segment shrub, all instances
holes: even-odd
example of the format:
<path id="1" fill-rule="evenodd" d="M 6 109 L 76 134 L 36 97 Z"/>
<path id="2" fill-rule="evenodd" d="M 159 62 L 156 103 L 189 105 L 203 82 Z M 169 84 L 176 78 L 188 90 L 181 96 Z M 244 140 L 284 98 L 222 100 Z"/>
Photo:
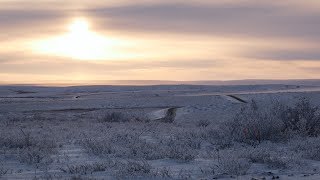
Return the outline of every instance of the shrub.
<path id="1" fill-rule="evenodd" d="M 185 161 L 189 161 L 194 160 L 197 154 L 197 152 L 187 144 L 186 143 L 177 141 L 178 140 L 171 139 L 167 144 L 168 149 L 167 147 L 166 157 L 173 159 L 175 159 Z"/>
<path id="2" fill-rule="evenodd" d="M 320 118 L 319 111 L 318 107 L 312 106 L 308 100 L 302 99 L 293 107 L 285 106 L 279 103 L 273 104 L 272 108 L 267 108 L 263 109 L 256 104 L 256 102 L 252 101 L 249 106 L 247 106 L 240 111 L 234 118 L 231 122 L 227 122 L 225 126 L 225 131 L 230 133 L 232 138 L 237 141 L 249 143 L 260 143 L 265 140 L 275 141 L 279 141 L 287 139 L 297 134 L 301 136 L 316 136 L 320 134 Z"/>
<path id="3" fill-rule="evenodd" d="M 153 143 L 147 143 L 146 141 L 140 140 L 128 145 L 127 150 L 125 153 L 121 152 L 117 153 L 119 157 L 120 156 L 125 156 L 131 158 L 140 158 L 146 160 L 151 160 L 162 159 L 166 157 L 166 148 L 163 147 Z"/>
<path id="4" fill-rule="evenodd" d="M 98 156 L 102 156 L 110 154 L 114 154 L 118 157 L 127 158 L 135 158 L 147 160 L 152 160 L 165 158 L 166 154 L 163 146 L 159 146 L 153 143 L 149 143 L 144 140 L 139 139 L 138 135 L 134 134 L 116 134 L 111 137 L 97 140 L 87 138 L 79 142 L 85 148 L 87 152 Z"/>
<path id="5" fill-rule="evenodd" d="M 80 143 L 85 149 L 88 153 L 91 153 L 98 156 L 101 155 L 111 154 L 115 153 L 115 150 L 111 144 L 111 142 L 105 139 L 103 140 L 90 139 L 88 138 L 83 140 Z"/>
<path id="6" fill-rule="evenodd" d="M 53 162 L 52 158 L 50 157 L 51 151 L 50 153 L 51 149 L 45 147 L 33 146 L 34 147 L 24 148 L 19 150 L 19 154 L 18 156 L 20 161 L 24 163 L 33 164 L 49 164 Z"/>
<path id="7" fill-rule="evenodd" d="M 180 168 L 178 175 L 178 179 L 182 179 L 187 180 L 188 179 L 192 179 L 192 171 L 191 170 L 181 169 Z"/>
<path id="8" fill-rule="evenodd" d="M 198 153 L 194 150 L 200 148 L 200 142 L 195 138 L 191 135 L 187 136 L 188 133 L 183 133 L 175 136 L 168 139 L 164 139 L 157 143 L 148 142 L 139 138 L 139 135 L 133 134 L 116 135 L 112 138 L 112 142 L 117 148 L 115 154 L 119 157 L 136 158 L 146 160 L 151 160 L 167 158 L 175 159 L 179 160 L 188 161 L 193 160 Z M 183 137 L 182 134 L 185 134 Z"/>
<path id="9" fill-rule="evenodd" d="M 0 138 L 0 146 L 16 151 L 17 151 L 17 156 L 20 161 L 24 163 L 32 164 L 36 164 L 43 163 L 47 164 L 52 162 L 50 155 L 56 153 L 57 144 L 54 140 L 48 137 L 35 138 L 29 133 L 25 133 L 22 129 L 21 132 L 22 132 L 20 136 L 9 136 Z"/>
<path id="10" fill-rule="evenodd" d="M 232 138 L 237 141 L 249 143 L 254 143 L 256 142 L 261 143 L 261 141 L 266 140 L 278 141 L 284 138 L 283 130 L 284 126 L 283 122 L 273 115 L 271 110 L 264 112 L 253 100 L 249 105 L 241 110 L 235 117 L 232 121 L 227 123 L 224 127 L 229 129 L 226 130 L 231 133 Z"/>
<path id="11" fill-rule="evenodd" d="M 42 114 L 38 113 L 35 113 L 31 115 L 31 119 L 35 121 L 44 121 L 50 119 Z"/>
<path id="12" fill-rule="evenodd" d="M 8 169 L 6 169 L 1 166 L 0 167 L 0 178 L 8 173 Z"/>
<path id="13" fill-rule="evenodd" d="M 231 175 L 235 175 L 239 176 L 240 175 L 245 175 L 249 169 L 251 165 L 250 161 L 247 159 L 243 158 L 239 158 L 233 155 L 228 154 L 224 154 L 224 155 L 220 157 L 218 164 L 216 168 L 218 173 L 223 174 Z"/>
<path id="14" fill-rule="evenodd" d="M 228 148 L 232 146 L 233 144 L 233 139 L 231 135 L 229 135 L 233 132 L 230 132 L 230 128 L 224 124 L 222 125 L 220 125 L 208 128 L 203 134 L 203 138 L 212 145 L 214 145 L 216 150 Z"/>
<path id="15" fill-rule="evenodd" d="M 286 169 L 295 165 L 298 164 L 298 159 L 300 159 L 293 155 L 289 155 L 288 151 L 285 156 L 283 153 L 282 153 L 275 150 L 267 145 L 266 146 L 262 146 L 245 148 L 241 156 L 241 157 L 249 159 L 251 162 L 265 164 L 272 168 L 275 168 Z"/>
<path id="16" fill-rule="evenodd" d="M 175 142 L 173 143 L 183 144 L 188 147 L 192 149 L 199 149 L 201 148 L 201 144 L 203 140 L 202 137 L 202 133 L 199 131 L 194 131 L 190 130 L 192 131 L 183 131 L 176 134 L 170 139 L 171 143 Z"/>
<path id="17" fill-rule="evenodd" d="M 131 177 L 135 177 L 139 176 L 141 177 L 148 176 L 151 174 L 151 170 L 152 168 L 150 164 L 149 164 L 145 161 L 128 161 L 120 168 L 118 173 L 116 174 L 120 176 Z"/>
<path id="18" fill-rule="evenodd" d="M 311 105 L 311 103 L 306 99 L 302 99 L 293 107 L 285 107 L 279 114 L 284 124 L 284 130 L 287 131 L 292 131 L 296 132 L 301 135 L 306 136 L 316 136 L 320 134 L 320 121 L 319 108 Z"/>
<path id="19" fill-rule="evenodd" d="M 159 177 L 166 179 L 172 179 L 173 177 L 172 178 L 172 173 L 170 169 L 171 168 L 164 167 L 162 168 L 157 169 L 154 173 L 154 176 Z"/>
<path id="20" fill-rule="evenodd" d="M 117 144 L 122 146 L 126 146 L 126 145 L 134 143 L 140 140 L 139 139 L 140 134 L 137 134 L 133 132 L 129 132 L 127 133 L 118 133 L 111 136 L 110 140 L 112 144 Z"/>
<path id="21" fill-rule="evenodd" d="M 205 127 L 209 126 L 211 122 L 208 120 L 199 120 L 196 125 L 199 127 Z"/>
<path id="22" fill-rule="evenodd" d="M 19 136 L 1 136 L 0 139 L 0 145 L 1 147 L 5 147 L 11 149 L 19 149 L 26 148 L 32 146 L 34 146 L 36 143 L 36 141 L 32 138 L 30 133 L 24 133 L 23 129 L 22 131 L 21 129 L 22 134 Z"/>
<path id="23" fill-rule="evenodd" d="M 311 138 L 296 139 L 289 142 L 288 144 L 291 150 L 298 154 L 302 154 L 300 155 L 304 158 L 320 161 L 320 137 L 309 137 Z"/>
<path id="24" fill-rule="evenodd" d="M 93 172 L 97 172 L 106 171 L 108 166 L 106 164 L 102 163 L 95 163 L 91 164 L 83 164 L 73 165 L 69 165 L 65 168 L 60 168 L 60 170 L 66 173 L 73 174 L 78 174 L 83 175 L 92 174 Z"/>
<path id="25" fill-rule="evenodd" d="M 122 122 L 127 122 L 131 120 L 123 114 L 118 112 L 111 112 L 113 113 L 108 113 L 102 116 L 99 120 L 101 122 L 108 122 L 112 123 L 119 122 L 117 123 Z"/>
<path id="26" fill-rule="evenodd" d="M 158 144 L 146 142 L 147 141 L 139 139 L 135 140 L 132 140 L 125 144 L 121 144 L 119 148 L 118 147 L 115 154 L 119 157 L 136 158 L 146 160 L 151 160 L 167 158 L 175 159 L 185 161 L 189 161 L 194 159 L 197 153 L 194 149 L 196 145 L 193 145 L 193 143 L 187 140 L 183 140 L 170 138 L 169 140 L 163 140 Z"/>

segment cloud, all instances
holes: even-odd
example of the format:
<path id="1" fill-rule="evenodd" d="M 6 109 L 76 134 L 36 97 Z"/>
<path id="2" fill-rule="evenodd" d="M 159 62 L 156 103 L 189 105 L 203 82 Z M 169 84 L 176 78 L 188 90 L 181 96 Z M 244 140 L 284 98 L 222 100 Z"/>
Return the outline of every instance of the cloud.
<path id="1" fill-rule="evenodd" d="M 319 31 L 320 29 L 320 13 L 310 13 L 304 12 L 297 13 L 296 9 L 289 6 L 277 6 L 271 3 L 251 3 L 207 4 L 158 3 L 158 4 L 131 5 L 115 7 L 98 8 L 87 10 L 87 14 L 100 19 L 101 25 L 101 29 L 106 28 L 115 28 L 127 31 L 139 31 L 153 33 L 161 32 L 178 33 L 206 33 L 207 35 L 242 36 L 254 36 L 262 38 L 275 37 L 285 37 L 309 39 L 320 39 Z"/>
<path id="2" fill-rule="evenodd" d="M 267 60 L 286 61 L 300 61 L 304 60 L 313 61 L 320 61 L 320 54 L 319 50 L 315 49 L 295 49 L 297 50 L 283 49 L 280 48 L 276 50 L 272 49 L 260 50 L 255 50 L 249 53 L 242 55 L 247 58 L 251 58 L 263 60 Z"/>
<path id="3" fill-rule="evenodd" d="M 173 69 L 171 70 L 180 69 L 207 69 L 211 67 L 220 66 L 221 64 L 221 60 L 199 59 L 198 60 L 192 59 L 182 59 L 160 60 L 151 60 L 153 61 L 146 60 L 128 61 L 124 60 L 92 61 L 87 61 L 71 60 L 67 58 L 63 58 L 43 56 L 25 55 L 20 55 L 17 53 L 12 53 L 10 54 L 0 54 L 0 71 L 3 73 L 12 73 L 39 74 L 50 74 L 59 75 L 74 73 L 102 74 L 106 74 L 112 72 L 116 73 L 120 73 L 139 70 L 158 69 Z"/>
<path id="4" fill-rule="evenodd" d="M 0 44 L 2 48 L 0 52 L 0 72 L 4 74 L 37 75 L 41 76 L 50 75 L 63 79 L 66 75 L 77 74 L 82 74 L 90 76 L 108 77 L 112 73 L 115 77 L 136 78 L 160 79 L 165 75 L 169 78 L 173 77 L 182 79 L 187 78 L 210 79 L 214 77 L 218 79 L 257 78 L 306 78 L 320 76 L 317 72 L 310 67 L 302 66 L 309 60 L 319 66 L 320 54 L 317 50 L 320 45 L 320 5 L 318 0 L 312 0 L 305 2 L 294 0 L 273 1 L 267 0 L 256 1 L 250 0 L 223 0 L 219 1 L 207 0 L 189 0 L 164 0 L 160 1 L 144 0 L 133 1 L 125 0 L 118 1 L 114 0 L 107 1 L 71 0 L 67 2 L 46 0 L 39 2 L 32 0 L 18 0 L 11 3 L 0 2 Z M 21 48 L 33 40 L 44 39 L 57 36 L 65 32 L 70 19 L 78 16 L 87 17 L 92 23 L 94 30 L 98 33 L 115 39 L 119 38 L 134 45 L 124 50 L 140 57 L 129 60 L 117 61 L 111 58 L 107 61 L 74 61 L 70 59 L 36 55 L 27 48 Z"/>
<path id="5" fill-rule="evenodd" d="M 33 37 L 38 37 L 56 33 L 62 30 L 64 23 L 65 25 L 65 20 L 67 16 L 65 12 L 60 11 L 48 10 L 43 10 L 35 9 L 37 10 L 32 9 L 27 9 L 23 10 L 19 9 L 15 10 L 10 9 L 4 10 L 0 10 L 0 40 L 4 41 L 5 40 L 13 40 L 26 38 Z"/>
<path id="6" fill-rule="evenodd" d="M 319 72 L 317 72 L 311 67 L 316 67 L 320 66 L 316 61 L 312 64 L 308 64 L 304 61 L 297 61 L 291 62 L 263 60 L 259 61 L 253 60 L 242 60 L 232 59 L 228 60 L 222 59 L 217 60 L 201 59 L 195 60 L 183 59 L 156 61 L 77 61 L 63 58 L 47 57 L 36 57 L 32 56 L 28 57 L 24 57 L 12 56 L 18 60 L 12 61 L 8 55 L 6 61 L 0 61 L 0 77 L 21 82 L 25 82 L 23 78 L 30 77 L 27 81 L 36 80 L 42 81 L 47 80 L 56 80 L 56 82 L 64 82 L 64 80 L 88 80 L 86 81 L 97 80 L 124 79 L 148 79 L 171 80 L 192 80 L 217 79 L 221 80 L 234 79 L 248 79 L 257 78 L 262 79 L 279 78 L 283 79 L 292 78 L 315 78 L 319 76 Z"/>
<path id="7" fill-rule="evenodd" d="M 315 74 L 319 74 L 319 72 L 320 66 L 316 66 L 318 67 L 306 67 L 301 69 L 303 69 L 307 72 L 313 74 L 314 73 Z"/>
<path id="8" fill-rule="evenodd" d="M 28 30 L 45 29 L 57 29 L 63 19 L 73 16 L 82 15 L 91 17 L 98 24 L 96 25 L 101 31 L 106 30 L 133 31 L 147 33 L 176 33 L 195 34 L 204 33 L 210 36 L 246 36 L 262 38 L 268 38 L 272 37 L 283 38 L 287 37 L 311 40 L 319 40 L 320 20 L 320 11 L 314 11 L 308 12 L 309 9 L 318 4 L 312 1 L 303 5 L 297 1 L 270 2 L 265 0 L 260 2 L 246 0 L 238 1 L 231 1 L 225 0 L 220 2 L 203 0 L 204 1 L 189 1 L 187 2 L 178 0 L 172 1 L 138 1 L 141 3 L 128 3 L 128 1 L 122 1 L 121 5 L 111 6 L 116 2 L 105 3 L 94 1 L 93 5 L 88 5 L 88 1 L 70 1 L 65 7 L 60 3 L 54 3 L 50 1 L 51 7 L 42 5 L 42 9 L 37 8 L 36 4 L 30 0 L 28 4 L 34 4 L 34 7 L 20 8 L 18 2 L 15 8 L 1 9 L 0 14 L 0 24 L 1 28 L 0 32 L 9 32 L 10 29 L 16 31 L 30 33 Z M 300 9 L 296 6 L 300 5 Z"/>

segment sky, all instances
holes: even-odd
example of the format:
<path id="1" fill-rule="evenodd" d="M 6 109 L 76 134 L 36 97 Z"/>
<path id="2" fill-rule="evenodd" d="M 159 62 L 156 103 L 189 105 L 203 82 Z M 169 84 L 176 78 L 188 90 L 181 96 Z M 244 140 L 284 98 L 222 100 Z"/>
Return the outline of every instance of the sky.
<path id="1" fill-rule="evenodd" d="M 106 80 L 164 80 L 183 81 L 216 80 L 265 79 L 320 79 L 320 0 L 303 1 L 299 0 L 283 0 L 279 1 L 261 0 L 146 0 L 0 0 L 0 83 L 51 83 L 80 82 L 87 83 Z"/>

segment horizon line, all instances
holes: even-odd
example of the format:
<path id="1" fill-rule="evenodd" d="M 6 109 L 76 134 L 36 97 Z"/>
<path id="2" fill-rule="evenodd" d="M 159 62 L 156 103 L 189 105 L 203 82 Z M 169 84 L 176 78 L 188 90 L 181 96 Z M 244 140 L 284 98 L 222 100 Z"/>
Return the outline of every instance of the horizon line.
<path id="1" fill-rule="evenodd" d="M 10 82 L 0 82 L 0 86 L 47 86 L 52 87 L 57 86 L 57 87 L 80 86 L 145 86 L 168 85 L 254 85 L 273 84 L 277 84 L 286 82 L 287 83 L 294 83 L 300 82 L 311 83 L 317 81 L 318 85 L 320 85 L 320 79 L 236 79 L 234 80 L 196 80 L 192 81 L 176 80 L 104 80 L 82 81 L 77 81 L 69 80 L 62 82 L 44 81 L 40 83 L 29 82 L 25 83 L 15 82 L 10 83 Z M 287 84 L 290 85 L 292 84 Z"/>

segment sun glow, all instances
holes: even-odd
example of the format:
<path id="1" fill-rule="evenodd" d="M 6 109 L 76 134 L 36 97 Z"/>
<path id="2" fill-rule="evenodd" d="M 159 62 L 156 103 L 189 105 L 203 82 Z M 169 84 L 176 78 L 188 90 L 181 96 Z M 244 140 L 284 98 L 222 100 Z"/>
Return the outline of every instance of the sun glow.
<path id="1" fill-rule="evenodd" d="M 91 61 L 102 60 L 98 63 L 105 63 L 102 61 L 116 61 L 120 60 L 129 62 L 130 61 L 144 61 L 157 60 L 164 61 L 164 59 L 179 59 L 182 57 L 186 57 L 189 59 L 197 59 L 199 55 L 207 57 L 230 54 L 237 51 L 239 48 L 233 48 L 228 44 L 233 41 L 218 38 L 214 38 L 208 42 L 207 37 L 198 38 L 200 37 L 181 36 L 177 39 L 172 39 L 173 36 L 164 34 L 165 35 L 145 35 L 137 34 L 137 36 L 130 33 L 116 32 L 111 29 L 108 34 L 103 33 L 107 29 L 95 29 L 90 27 L 90 22 L 84 18 L 76 18 L 66 24 L 64 33 L 59 34 L 45 38 L 37 39 L 32 39 L 22 46 L 25 47 L 34 55 L 40 55 L 56 57 L 64 59 L 64 58 L 76 60 L 89 60 Z"/>
<path id="2" fill-rule="evenodd" d="M 70 32 L 73 33 L 88 33 L 89 31 L 89 26 L 88 22 L 82 19 L 77 19 L 79 20 L 75 20 L 69 27 Z"/>
<path id="3" fill-rule="evenodd" d="M 115 45 L 118 43 L 110 38 L 107 38 L 95 32 L 90 30 L 90 26 L 88 21 L 84 19 L 76 19 L 71 22 L 68 27 L 68 32 L 59 36 L 43 40 L 37 41 L 33 43 L 32 48 L 37 52 L 44 54 L 67 57 L 75 59 L 84 60 L 101 60 L 109 58 L 113 56 L 110 52 Z"/>

